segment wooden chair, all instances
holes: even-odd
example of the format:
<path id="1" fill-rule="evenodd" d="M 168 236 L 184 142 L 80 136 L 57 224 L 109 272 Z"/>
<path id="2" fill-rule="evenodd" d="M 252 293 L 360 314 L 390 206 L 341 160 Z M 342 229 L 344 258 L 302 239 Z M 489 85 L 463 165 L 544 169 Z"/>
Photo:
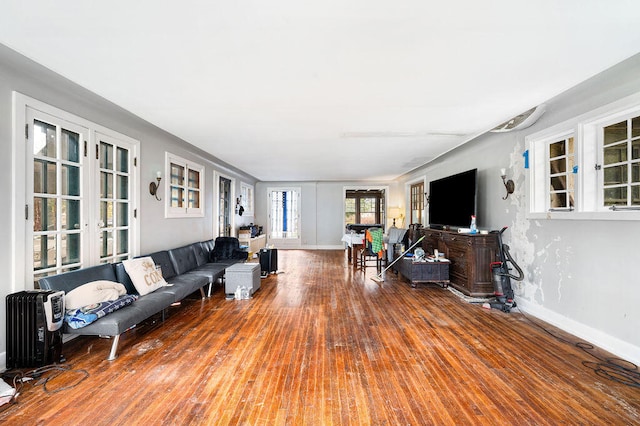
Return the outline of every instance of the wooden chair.
<path id="1" fill-rule="evenodd" d="M 370 228 L 365 231 L 365 236 L 364 240 L 363 247 L 360 253 L 360 258 L 359 262 L 360 268 L 364 270 L 368 266 L 373 266 L 371 265 L 367 265 L 367 261 L 375 260 L 375 264 L 378 272 L 382 272 L 382 266 L 384 258 L 384 244 L 383 247 L 383 254 L 381 257 L 378 253 L 373 251 L 373 244 L 371 240 L 370 233 L 370 229 L 372 232 L 375 228 Z"/>

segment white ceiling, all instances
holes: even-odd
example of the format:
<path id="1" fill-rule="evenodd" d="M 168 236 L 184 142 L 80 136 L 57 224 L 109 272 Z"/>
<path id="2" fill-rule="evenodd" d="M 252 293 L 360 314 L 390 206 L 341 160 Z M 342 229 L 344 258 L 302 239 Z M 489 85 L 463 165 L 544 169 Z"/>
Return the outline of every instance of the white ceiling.
<path id="1" fill-rule="evenodd" d="M 120 0 L 100 1 L 3 0 L 0 6 L 0 42 L 141 117 L 263 181 L 393 179 L 640 51 L 640 0 L 440 0 L 326 0 L 318 1 Z"/>

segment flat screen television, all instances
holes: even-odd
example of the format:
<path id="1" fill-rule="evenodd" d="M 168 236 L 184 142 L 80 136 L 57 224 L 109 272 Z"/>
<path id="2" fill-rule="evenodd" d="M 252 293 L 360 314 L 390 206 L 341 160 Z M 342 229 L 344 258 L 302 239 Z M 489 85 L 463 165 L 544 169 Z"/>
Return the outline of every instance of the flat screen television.
<path id="1" fill-rule="evenodd" d="M 434 228 L 455 227 L 470 227 L 471 215 L 476 215 L 477 201 L 477 169 L 473 169 L 430 182 L 429 186 L 428 201 L 428 221 L 430 227 Z"/>

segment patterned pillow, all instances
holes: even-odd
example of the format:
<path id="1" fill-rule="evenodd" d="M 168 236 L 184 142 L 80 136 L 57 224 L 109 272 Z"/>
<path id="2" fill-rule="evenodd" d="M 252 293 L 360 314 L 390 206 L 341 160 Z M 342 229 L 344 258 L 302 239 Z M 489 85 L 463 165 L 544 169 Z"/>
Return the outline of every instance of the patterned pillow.
<path id="1" fill-rule="evenodd" d="M 159 270 L 158 271 L 151 257 L 143 257 L 141 258 L 125 260 L 122 262 L 126 271 L 140 296 L 150 293 L 167 284 Z"/>

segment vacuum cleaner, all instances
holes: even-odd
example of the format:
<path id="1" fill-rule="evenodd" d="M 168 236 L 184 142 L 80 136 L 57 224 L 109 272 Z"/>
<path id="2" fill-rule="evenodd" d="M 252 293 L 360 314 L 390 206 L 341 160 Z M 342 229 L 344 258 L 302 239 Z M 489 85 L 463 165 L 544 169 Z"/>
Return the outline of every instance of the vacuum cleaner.
<path id="1" fill-rule="evenodd" d="M 487 302 L 492 309 L 499 309 L 508 314 L 513 307 L 517 307 L 514 298 L 514 293 L 511 284 L 511 279 L 518 281 L 522 281 L 524 277 L 523 270 L 519 267 L 510 254 L 508 245 L 503 243 L 502 234 L 509 228 L 505 226 L 499 231 L 493 231 L 490 233 L 497 233 L 498 243 L 498 256 L 499 260 L 490 264 L 494 289 L 494 297 Z M 510 265 L 518 272 L 517 276 L 510 273 Z"/>

